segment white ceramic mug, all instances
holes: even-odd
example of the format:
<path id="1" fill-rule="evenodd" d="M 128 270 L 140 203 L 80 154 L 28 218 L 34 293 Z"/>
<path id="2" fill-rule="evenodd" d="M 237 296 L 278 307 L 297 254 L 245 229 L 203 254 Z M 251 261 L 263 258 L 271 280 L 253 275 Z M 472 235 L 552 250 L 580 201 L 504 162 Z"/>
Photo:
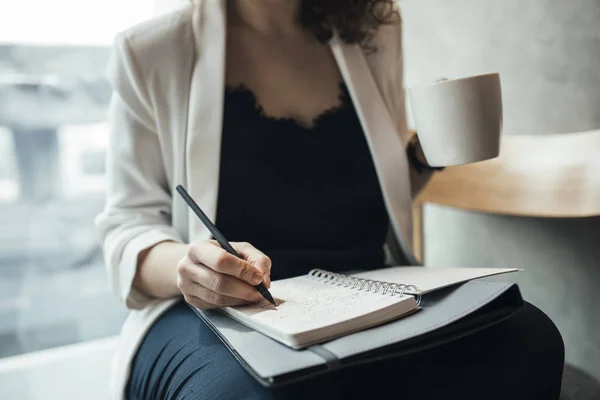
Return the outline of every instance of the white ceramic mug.
<path id="1" fill-rule="evenodd" d="M 425 156 L 429 165 L 438 167 L 465 164 L 492 159 L 499 155 L 503 116 L 502 99 L 500 77 L 498 73 L 486 74 L 451 80 L 445 80 L 430 84 L 417 86 L 409 90 L 410 98 L 418 136 Z"/>

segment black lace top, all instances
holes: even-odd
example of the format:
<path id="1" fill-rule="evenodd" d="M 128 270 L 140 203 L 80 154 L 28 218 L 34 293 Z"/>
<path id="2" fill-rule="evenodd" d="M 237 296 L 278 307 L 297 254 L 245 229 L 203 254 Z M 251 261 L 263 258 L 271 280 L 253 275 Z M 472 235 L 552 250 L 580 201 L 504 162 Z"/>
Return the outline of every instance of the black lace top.
<path id="1" fill-rule="evenodd" d="M 387 232 L 388 220 L 371 155 L 357 115 L 344 85 L 340 85 L 340 106 L 326 111 L 314 120 L 311 128 L 307 128 L 292 119 L 268 117 L 257 103 L 253 93 L 243 86 L 234 89 L 226 88 L 224 113 L 218 203 L 216 225 L 228 240 L 249 242 L 269 256 L 273 262 L 271 277 L 276 279 L 303 274 L 314 268 L 322 268 L 334 271 L 380 268 L 384 261 L 383 246 Z"/>

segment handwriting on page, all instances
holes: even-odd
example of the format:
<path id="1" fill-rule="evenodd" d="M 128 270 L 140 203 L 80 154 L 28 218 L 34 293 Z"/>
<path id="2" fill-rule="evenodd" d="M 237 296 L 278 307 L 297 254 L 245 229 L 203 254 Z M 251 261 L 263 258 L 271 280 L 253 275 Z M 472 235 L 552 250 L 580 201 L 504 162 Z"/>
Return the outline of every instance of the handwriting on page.
<path id="1" fill-rule="evenodd" d="M 360 316 L 387 305 L 397 302 L 398 298 L 367 293 L 360 291 L 323 283 L 307 277 L 302 277 L 288 280 L 274 282 L 270 290 L 273 296 L 277 299 L 278 307 L 274 307 L 267 302 L 241 307 L 235 309 L 252 318 L 290 333 L 294 333 L 318 328 Z"/>

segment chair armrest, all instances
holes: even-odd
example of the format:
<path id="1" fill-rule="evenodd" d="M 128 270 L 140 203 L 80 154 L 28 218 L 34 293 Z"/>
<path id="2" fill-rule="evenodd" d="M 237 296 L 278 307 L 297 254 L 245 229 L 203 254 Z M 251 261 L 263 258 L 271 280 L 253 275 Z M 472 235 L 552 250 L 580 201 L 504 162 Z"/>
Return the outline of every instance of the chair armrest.
<path id="1" fill-rule="evenodd" d="M 502 138 L 500 157 L 483 162 L 446 168 L 443 172 L 435 174 L 416 200 L 416 204 L 431 203 L 461 209 L 487 213 L 539 217 L 567 218 L 588 217 L 600 215 L 600 130 L 586 132 L 565 134 L 539 135 L 509 135 Z"/>

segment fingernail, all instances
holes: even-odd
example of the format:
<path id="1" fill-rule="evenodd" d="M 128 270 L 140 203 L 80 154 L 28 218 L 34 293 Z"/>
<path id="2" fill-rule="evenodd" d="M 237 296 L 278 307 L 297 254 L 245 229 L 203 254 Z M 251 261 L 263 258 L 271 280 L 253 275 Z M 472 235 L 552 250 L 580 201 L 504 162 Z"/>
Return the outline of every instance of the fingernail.
<path id="1" fill-rule="evenodd" d="M 253 283 L 258 284 L 262 282 L 263 280 L 263 275 L 258 271 L 254 271 L 256 272 L 253 272 L 252 276 L 251 280 L 252 278 Z"/>
<path id="2" fill-rule="evenodd" d="M 267 289 L 270 288 L 271 284 L 271 281 L 269 273 L 266 273 L 264 276 L 264 281 L 267 288 Z"/>

